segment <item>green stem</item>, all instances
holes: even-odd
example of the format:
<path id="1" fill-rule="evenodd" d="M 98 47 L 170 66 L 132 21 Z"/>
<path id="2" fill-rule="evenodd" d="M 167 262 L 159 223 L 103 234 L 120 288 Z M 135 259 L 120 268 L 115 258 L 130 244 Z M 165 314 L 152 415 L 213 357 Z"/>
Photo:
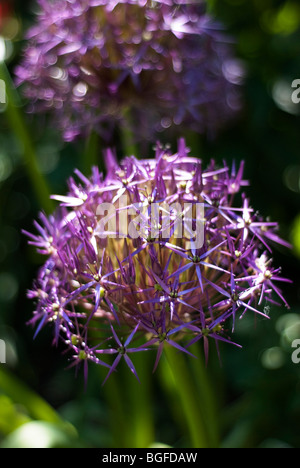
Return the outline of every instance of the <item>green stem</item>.
<path id="1" fill-rule="evenodd" d="M 133 376 L 129 376 L 127 380 L 130 415 L 130 427 L 127 427 L 131 434 L 131 448 L 147 448 L 155 442 L 155 434 L 153 412 L 152 406 L 153 404 L 151 396 L 152 382 L 152 374 L 150 364 L 147 353 L 135 353 L 134 362 L 141 384 Z M 128 373 L 128 369 L 124 370 Z"/>
<path id="2" fill-rule="evenodd" d="M 207 12 L 211 14 L 215 13 L 215 8 L 216 0 L 207 0 Z"/>
<path id="3" fill-rule="evenodd" d="M 22 149 L 21 153 L 24 161 L 28 176 L 35 192 L 44 210 L 48 213 L 53 211 L 54 206 L 50 198 L 50 191 L 44 177 L 39 168 L 34 147 L 26 125 L 25 120 L 19 105 L 19 98 L 16 90 L 13 84 L 8 70 L 4 62 L 0 62 L 0 78 L 4 81 L 6 88 L 7 103 L 6 106 L 6 114 L 12 130 L 17 138 Z"/>
<path id="4" fill-rule="evenodd" d="M 136 353 L 134 363 L 141 382 L 140 384 L 134 376 L 130 374 L 127 366 L 121 364 L 117 373 L 113 373 L 109 378 L 103 387 L 103 392 L 105 400 L 109 408 L 109 420 L 114 440 L 114 448 L 147 448 L 155 442 L 155 435 L 152 406 L 151 393 L 151 378 L 150 365 L 148 365 L 146 353 Z M 101 377 L 103 381 L 105 372 L 104 368 L 101 372 Z"/>
<path id="5" fill-rule="evenodd" d="M 167 367 L 167 372 L 172 376 L 173 386 L 173 391 L 177 393 L 178 399 L 178 404 L 181 404 L 183 409 L 193 448 L 206 448 L 210 447 L 208 431 L 202 408 L 205 402 L 201 401 L 197 388 L 189 371 L 185 357 L 170 346 L 166 346 L 165 349 L 166 360 L 162 360 L 162 364 Z"/>
<path id="6" fill-rule="evenodd" d="M 172 414 L 174 421 L 174 426 L 180 428 L 183 435 L 189 432 L 188 425 L 186 420 L 185 415 L 182 409 L 182 405 L 178 404 L 178 394 L 174 377 L 174 374 L 169 364 L 166 359 L 166 356 L 163 355 L 158 366 L 157 370 L 157 374 L 160 386 L 162 387 L 163 395 L 167 397 L 167 402 Z M 164 444 L 167 440 L 163 440 Z"/>
<path id="7" fill-rule="evenodd" d="M 207 370 L 205 365 L 203 356 L 198 346 L 194 346 L 192 353 L 198 358 L 196 359 L 191 359 L 190 361 L 197 385 L 199 393 L 199 397 L 203 403 L 203 411 L 211 446 L 215 448 L 219 447 L 220 443 L 218 409 L 214 393 Z"/>
<path id="8" fill-rule="evenodd" d="M 98 166 L 101 171 L 104 169 L 102 161 L 102 157 L 99 157 L 100 147 L 100 137 L 96 132 L 92 131 L 89 136 L 86 143 L 85 149 L 83 153 L 83 165 L 84 171 L 88 177 L 90 174 L 93 166 Z"/>
<path id="9" fill-rule="evenodd" d="M 105 400 L 109 409 L 109 422 L 113 436 L 113 448 L 128 448 L 128 440 L 129 432 L 128 434 L 126 408 L 124 404 L 124 389 L 122 385 L 120 385 L 120 380 L 118 375 L 114 373 L 109 378 L 101 390 L 103 392 Z M 107 373 L 105 369 L 100 367 L 101 382 L 103 382 Z"/>
<path id="10" fill-rule="evenodd" d="M 125 117 L 127 122 L 127 126 L 125 122 L 125 124 L 121 130 L 121 135 L 123 154 L 126 156 L 135 156 L 138 160 L 139 156 L 139 151 L 137 146 L 135 142 L 135 138 L 133 132 L 129 129 L 133 128 L 132 117 L 129 110 L 128 109 L 125 113 Z"/>
<path id="11" fill-rule="evenodd" d="M 191 152 L 195 157 L 200 158 L 202 152 L 200 152 L 201 148 L 201 138 L 199 134 L 195 132 L 191 131 L 189 131 L 185 133 L 185 140 L 188 148 L 190 148 Z"/>

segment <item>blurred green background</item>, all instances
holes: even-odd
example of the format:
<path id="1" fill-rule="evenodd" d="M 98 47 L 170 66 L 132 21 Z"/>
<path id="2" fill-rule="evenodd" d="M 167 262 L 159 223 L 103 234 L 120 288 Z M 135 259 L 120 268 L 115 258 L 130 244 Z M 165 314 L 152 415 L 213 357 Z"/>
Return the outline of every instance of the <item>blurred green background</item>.
<path id="1" fill-rule="evenodd" d="M 293 244 L 293 251 L 281 248 L 274 250 L 274 264 L 282 266 L 283 276 L 291 278 L 295 283 L 285 286 L 285 294 L 292 309 L 270 307 L 270 322 L 248 316 L 239 323 L 235 335 L 235 341 L 243 345 L 242 351 L 226 345 L 222 346 L 222 366 L 213 351 L 210 357 L 208 372 L 215 399 L 215 410 L 220 426 L 221 447 L 258 447 L 300 447 L 300 365 L 293 364 L 291 343 L 300 336 L 300 286 L 299 282 L 300 232 L 300 105 L 292 102 L 292 82 L 300 77 L 300 3 L 295 0 L 209 0 L 209 8 L 222 21 L 235 39 L 235 49 L 246 70 L 246 78 L 243 90 L 244 110 L 237 121 L 221 133 L 215 141 L 199 139 L 193 153 L 201 147 L 200 155 L 204 162 L 214 157 L 217 161 L 246 161 L 246 178 L 252 182 L 247 191 L 253 206 L 263 215 L 279 222 L 282 236 Z M 74 369 L 66 370 L 66 360 L 59 349 L 51 347 L 51 331 L 44 330 L 33 342 L 33 331 L 25 325 L 32 313 L 32 303 L 25 298 L 42 259 L 28 245 L 20 229 L 32 230 L 32 220 L 37 218 L 40 205 L 32 189 L 23 155 L 27 148 L 17 137 L 9 121 L 5 105 L 0 105 L 0 337 L 7 344 L 7 364 L 0 364 L 0 447 L 38 446 L 55 447 L 114 447 L 122 443 L 130 447 L 130 437 L 125 440 L 124 432 L 148 433 L 148 439 L 175 447 L 191 447 L 192 443 L 182 413 L 181 402 L 159 372 L 152 377 L 150 366 L 143 392 L 139 392 L 128 373 L 121 374 L 122 388 L 116 388 L 113 382 L 102 389 L 100 371 L 91 369 L 88 388 L 85 393 L 81 373 L 75 378 Z M 65 194 L 67 178 L 76 166 L 83 171 L 81 155 L 86 143 L 64 144 L 57 133 L 38 118 L 26 116 L 26 121 L 41 169 L 53 193 Z M 24 44 L 24 33 L 34 19 L 35 1 L 1 0 L 0 35 L 6 42 L 6 63 L 12 74 Z M 142 410 L 134 409 L 134 400 L 142 395 L 138 405 Z"/>

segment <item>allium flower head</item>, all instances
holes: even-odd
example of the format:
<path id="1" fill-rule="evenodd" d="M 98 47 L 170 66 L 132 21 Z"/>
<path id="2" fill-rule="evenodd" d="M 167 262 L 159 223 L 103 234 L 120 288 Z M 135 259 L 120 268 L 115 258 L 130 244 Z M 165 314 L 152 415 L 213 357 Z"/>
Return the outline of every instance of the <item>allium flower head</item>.
<path id="1" fill-rule="evenodd" d="M 176 155 L 158 145 L 155 159 L 138 160 L 133 157 L 127 158 L 119 165 L 111 151 L 106 152 L 108 171 L 105 178 L 95 167 L 90 180 L 76 170 L 77 183 L 72 177 L 69 182 L 68 196 L 53 196 L 61 204 L 51 218 L 41 215 L 41 223 L 36 223 L 37 235 L 29 234 L 30 242 L 47 258 L 28 297 L 35 299 L 36 306 L 31 323 L 36 326 L 36 335 L 44 326 L 53 325 L 55 343 L 62 341 L 69 351 L 73 366 L 84 362 L 86 371 L 89 362 L 109 367 L 108 376 L 115 370 L 120 360 L 124 359 L 135 376 L 134 353 L 156 350 L 155 369 L 165 346 L 173 346 L 180 352 L 192 354 L 192 345 L 202 339 L 207 359 L 209 342 L 230 342 L 236 320 L 247 314 L 268 317 L 265 305 L 277 301 L 287 304 L 278 286 L 278 282 L 289 281 L 281 277 L 279 268 L 272 264 L 270 242 L 285 244 L 276 233 L 278 224 L 264 221 L 251 207 L 248 198 L 242 193 L 236 206 L 235 198 L 247 184 L 243 177 L 243 163 L 237 170 L 226 165 L 218 166 L 213 160 L 205 170 L 200 160 L 190 157 L 184 141 L 180 139 Z M 114 355 L 114 361 L 109 361 L 109 355 Z"/>
<path id="2" fill-rule="evenodd" d="M 24 84 L 24 93 L 31 100 L 31 111 L 51 110 L 66 140 L 72 140 L 79 135 L 86 135 L 92 128 L 108 139 L 116 123 L 122 124 L 130 114 L 133 130 L 139 124 L 135 137 L 146 136 L 150 138 L 155 132 L 179 125 L 195 129 L 201 133 L 213 134 L 233 115 L 240 105 L 238 84 L 241 80 L 241 68 L 233 58 L 231 45 L 221 28 L 205 11 L 205 5 L 202 1 L 182 0 L 171 1 L 165 0 L 38 0 L 40 11 L 37 24 L 29 32 L 23 61 L 16 71 L 18 84 Z"/>

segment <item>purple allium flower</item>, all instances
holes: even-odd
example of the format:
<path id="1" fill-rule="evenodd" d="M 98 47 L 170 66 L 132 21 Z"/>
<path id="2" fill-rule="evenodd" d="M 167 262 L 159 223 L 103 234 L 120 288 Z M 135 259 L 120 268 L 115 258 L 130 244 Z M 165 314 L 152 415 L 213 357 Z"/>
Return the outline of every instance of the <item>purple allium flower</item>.
<path id="1" fill-rule="evenodd" d="M 194 342 L 202 339 L 207 359 L 209 341 L 232 343 L 230 336 L 234 329 L 236 319 L 247 313 L 268 318 L 265 305 L 277 301 L 287 304 L 277 283 L 289 281 L 280 276 L 280 269 L 273 265 L 269 241 L 289 245 L 277 236 L 277 223 L 266 222 L 250 206 L 249 201 L 241 190 L 248 184 L 243 178 L 243 163 L 238 170 L 225 165 L 218 166 L 213 160 L 205 170 L 200 160 L 189 156 L 184 140 L 180 140 L 176 155 L 158 145 L 155 159 L 138 160 L 133 157 L 126 158 L 119 166 L 112 151 L 107 151 L 108 172 L 105 178 L 95 167 L 90 180 L 76 170 L 77 184 L 73 178 L 69 180 L 69 192 L 67 196 L 53 196 L 61 204 L 49 219 L 41 214 L 41 224 L 36 223 L 37 235 L 29 234 L 30 240 L 47 259 L 40 271 L 29 297 L 37 302 L 31 323 L 36 327 L 36 334 L 49 323 L 54 328 L 54 343 L 63 342 L 71 354 L 73 366 L 83 362 L 86 373 L 89 362 L 109 366 L 108 356 L 115 355 L 108 374 L 112 373 L 123 358 L 135 376 L 134 353 L 156 350 L 155 369 L 165 346 L 172 346 L 179 351 L 191 355 Z M 241 192 L 242 208 L 233 200 Z"/>
<path id="2" fill-rule="evenodd" d="M 40 11 L 37 24 L 28 33 L 28 41 L 23 60 L 16 72 L 18 85 L 23 84 L 25 96 L 32 102 L 29 108 L 32 112 L 50 110 L 66 141 L 70 141 L 79 135 L 87 135 L 92 128 L 108 140 L 116 123 L 121 125 L 131 120 L 131 127 L 137 139 L 145 137 L 151 138 L 156 132 L 180 125 L 198 132 L 212 135 L 240 109 L 239 85 L 242 77 L 242 71 L 238 61 L 233 58 L 232 45 L 220 26 L 205 11 L 204 1 L 180 0 L 117 0 L 38 0 Z M 137 131 L 135 122 L 139 122 Z"/>

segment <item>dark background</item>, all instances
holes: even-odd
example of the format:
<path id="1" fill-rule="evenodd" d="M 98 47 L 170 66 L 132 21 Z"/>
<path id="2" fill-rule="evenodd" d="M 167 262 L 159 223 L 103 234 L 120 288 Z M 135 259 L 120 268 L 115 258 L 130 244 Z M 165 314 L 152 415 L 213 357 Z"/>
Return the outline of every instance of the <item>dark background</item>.
<path id="1" fill-rule="evenodd" d="M 299 124 L 300 106 L 292 103 L 292 81 L 300 77 L 300 5 L 298 1 L 262 0 L 214 0 L 209 3 L 211 10 L 223 23 L 235 39 L 236 54 L 244 64 L 246 75 L 243 91 L 244 107 L 240 117 L 212 142 L 201 137 L 201 158 L 206 162 L 213 158 L 220 162 L 246 160 L 245 177 L 252 182 L 247 189 L 252 204 L 262 215 L 280 223 L 280 235 L 294 244 L 292 251 L 280 247 L 273 250 L 274 264 L 282 266 L 283 276 L 291 278 L 294 284 L 283 287 L 291 309 L 271 307 L 269 321 L 246 318 L 238 324 L 234 339 L 244 346 L 242 350 L 222 345 L 222 366 L 212 352 L 209 371 L 216 398 L 221 429 L 222 445 L 226 447 L 300 447 L 299 419 L 300 415 L 300 364 L 292 364 L 292 340 L 300 339 L 299 274 L 300 234 L 300 137 Z M 72 427 L 54 429 L 49 446 L 62 445 L 78 445 L 99 447 L 114 446 L 114 441 L 109 422 L 110 415 L 99 377 L 92 370 L 86 394 L 83 388 L 82 374 L 75 379 L 74 370 L 65 370 L 66 362 L 59 349 L 50 347 L 51 334 L 45 330 L 33 341 L 33 331 L 25 325 L 32 313 L 32 303 L 26 299 L 26 291 L 31 285 L 41 260 L 28 245 L 20 229 L 32 230 L 32 220 L 37 218 L 40 206 L 31 188 L 22 159 L 22 147 L 14 135 L 2 110 L 0 117 L 0 336 L 7 344 L 7 366 L 0 365 L 0 444 L 26 445 L 13 430 L 31 421 L 56 421 L 50 409 L 42 406 L 37 394 L 55 409 L 57 416 L 72 423 L 79 435 L 75 435 Z M 65 145 L 55 130 L 39 125 L 38 119 L 28 117 L 28 123 L 41 167 L 54 193 L 65 194 L 67 178 L 76 166 L 83 170 L 80 158 L 85 142 Z M 174 422 L 158 377 L 153 376 L 153 403 L 156 425 L 155 440 L 174 446 L 189 446 L 190 440 Z M 32 22 L 34 1 L 0 2 L 9 5 L 15 22 L 10 30 L 1 29 L 9 40 L 13 51 L 6 62 L 12 74 L 24 44 L 24 32 Z M 27 394 L 24 385 L 32 389 Z"/>

